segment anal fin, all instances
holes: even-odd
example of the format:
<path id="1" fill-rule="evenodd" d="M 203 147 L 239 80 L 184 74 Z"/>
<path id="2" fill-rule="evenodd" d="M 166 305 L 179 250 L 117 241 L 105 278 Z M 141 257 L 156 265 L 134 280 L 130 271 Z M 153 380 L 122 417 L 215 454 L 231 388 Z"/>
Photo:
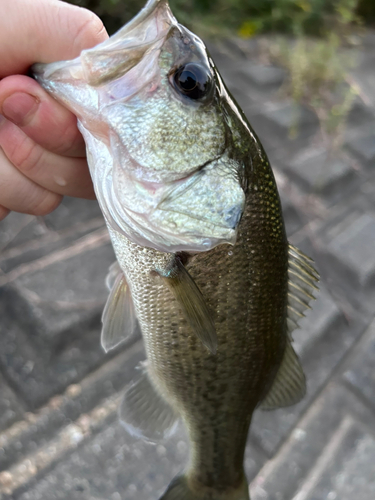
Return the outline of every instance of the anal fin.
<path id="1" fill-rule="evenodd" d="M 110 268 L 107 276 L 106 283 L 110 291 L 102 316 L 102 323 L 101 342 L 103 349 L 107 352 L 112 349 L 131 336 L 135 330 L 137 322 L 136 316 L 129 286 L 123 273 L 119 265 L 115 262 Z"/>
<path id="2" fill-rule="evenodd" d="M 288 337 L 286 344 L 283 359 L 272 386 L 270 390 L 259 406 L 260 409 L 265 410 L 271 410 L 292 405 L 297 403 L 302 399 L 306 392 L 306 383 L 305 376 L 297 356 Z"/>
<path id="3" fill-rule="evenodd" d="M 130 386 L 125 393 L 120 408 L 120 420 L 130 434 L 150 441 L 157 442 L 170 436 L 176 427 L 178 417 L 174 410 L 153 385 L 149 377 L 147 368 L 143 367 L 141 376 L 134 382 Z"/>

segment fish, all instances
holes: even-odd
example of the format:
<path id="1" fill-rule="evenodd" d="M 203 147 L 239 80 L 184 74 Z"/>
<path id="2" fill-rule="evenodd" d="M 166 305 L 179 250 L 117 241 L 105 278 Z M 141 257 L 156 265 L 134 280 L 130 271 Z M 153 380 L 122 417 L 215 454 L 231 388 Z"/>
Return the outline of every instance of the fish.
<path id="1" fill-rule="evenodd" d="M 166 0 L 150 0 L 138 15 L 105 42 L 84 51 L 74 60 L 34 65 L 33 70 L 36 79 L 48 92 L 77 116 L 79 128 L 86 142 L 88 162 L 97 198 L 105 219 L 116 256 L 107 278 L 109 295 L 103 314 L 102 345 L 106 351 L 115 348 L 139 327 L 142 333 L 147 359 L 140 367 L 137 376 L 127 389 L 120 407 L 120 419 L 131 434 L 152 441 L 167 439 L 173 432 L 178 421 L 183 421 L 189 439 L 190 455 L 186 468 L 167 488 L 160 500 L 249 500 L 250 494 L 243 463 L 247 437 L 254 409 L 270 410 L 295 404 L 305 395 L 306 387 L 305 376 L 292 344 L 292 334 L 315 295 L 319 276 L 310 258 L 288 243 L 277 186 L 267 155 L 244 114 L 228 90 L 202 40 L 177 22 Z"/>

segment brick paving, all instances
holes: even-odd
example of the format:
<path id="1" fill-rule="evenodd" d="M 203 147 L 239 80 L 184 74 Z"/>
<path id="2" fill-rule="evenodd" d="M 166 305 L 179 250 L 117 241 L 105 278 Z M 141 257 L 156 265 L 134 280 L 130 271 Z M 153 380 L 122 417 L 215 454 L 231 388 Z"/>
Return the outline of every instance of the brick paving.
<path id="1" fill-rule="evenodd" d="M 373 500 L 375 489 L 375 333 L 374 309 L 375 289 L 375 33 L 368 33 L 358 56 L 358 64 L 351 77 L 361 91 L 352 108 L 344 135 L 344 146 L 333 155 L 322 142 L 318 120 L 312 111 L 279 96 L 286 73 L 279 67 L 261 65 L 252 55 L 255 45 L 252 41 L 246 49 L 230 40 L 209 48 L 225 80 L 246 113 L 268 152 L 279 186 L 290 241 L 313 257 L 321 274 L 321 294 L 295 334 L 295 344 L 308 379 L 308 392 L 303 401 L 293 407 L 272 412 L 255 412 L 244 463 L 253 500 L 351 500 L 355 496 L 361 500 Z M 157 500 L 171 479 L 186 463 L 189 448 L 181 426 L 171 439 L 162 444 L 152 445 L 130 437 L 118 422 L 117 408 L 123 389 L 133 378 L 137 364 L 145 357 L 139 332 L 111 354 L 105 354 L 100 347 L 100 317 L 107 294 L 103 279 L 114 256 L 98 205 L 94 202 L 66 198 L 56 212 L 42 218 L 12 213 L 0 226 L 0 498 L 19 500 Z M 297 125 L 297 133 L 291 138 L 289 130 Z"/>

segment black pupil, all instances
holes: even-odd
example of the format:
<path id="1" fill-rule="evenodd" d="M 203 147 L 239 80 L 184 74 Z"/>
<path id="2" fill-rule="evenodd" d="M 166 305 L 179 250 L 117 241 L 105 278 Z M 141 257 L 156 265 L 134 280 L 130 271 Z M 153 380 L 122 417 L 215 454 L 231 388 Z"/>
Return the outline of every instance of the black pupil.
<path id="1" fill-rule="evenodd" d="M 174 78 L 176 88 L 184 95 L 192 99 L 200 99 L 206 96 L 209 91 L 211 80 L 209 71 L 198 64 L 190 63 L 184 66 L 183 66 L 175 73 Z"/>
<path id="2" fill-rule="evenodd" d="M 181 87 L 186 91 L 190 91 L 194 90 L 197 85 L 197 79 L 195 75 L 192 71 L 187 70 L 183 70 L 181 74 L 180 72 L 179 78 L 179 82 Z"/>

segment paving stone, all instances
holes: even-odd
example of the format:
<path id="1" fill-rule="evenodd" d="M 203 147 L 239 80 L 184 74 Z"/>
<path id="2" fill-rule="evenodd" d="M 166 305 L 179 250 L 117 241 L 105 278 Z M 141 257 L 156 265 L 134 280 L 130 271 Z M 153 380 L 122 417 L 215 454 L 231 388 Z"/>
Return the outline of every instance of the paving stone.
<path id="1" fill-rule="evenodd" d="M 29 215 L 12 212 L 4 219 L 0 223 L 0 251 L 1 253 L 10 248 L 21 245 L 28 241 L 37 239 L 46 234 L 47 228 L 41 223 L 41 219 Z"/>
<path id="2" fill-rule="evenodd" d="M 343 270 L 349 276 L 351 274 L 361 287 L 372 287 L 375 283 L 375 254 L 373 250 L 375 245 L 375 218 L 372 214 L 364 213 L 354 220 L 339 233 L 328 245 L 327 249 L 329 253 L 336 258 Z"/>
<path id="3" fill-rule="evenodd" d="M 319 391 L 327 382 L 345 354 L 363 331 L 365 326 L 359 318 L 352 318 L 348 325 L 343 314 L 323 286 L 322 294 L 313 305 L 312 311 L 307 312 L 307 316 L 301 323 L 301 328 L 293 332 L 294 346 L 301 359 L 301 364 L 307 379 L 307 393 L 300 403 L 291 407 L 269 412 L 258 411 L 254 415 L 251 431 L 251 435 L 268 456 L 272 457 L 290 434 L 302 414 L 311 403 Z"/>
<path id="4" fill-rule="evenodd" d="M 114 259 L 113 251 L 109 243 L 98 240 L 99 245 L 93 248 L 78 248 L 79 253 L 75 255 L 71 246 L 72 256 L 67 255 L 45 267 L 22 275 L 11 284 L 3 287 L 0 296 L 0 304 L 2 320 L 0 327 L 0 364 L 6 371 L 13 385 L 30 407 L 37 407 L 56 392 L 60 392 L 68 385 L 78 380 L 105 360 L 105 355 L 100 345 L 100 319 L 107 293 L 104 282 L 108 267 Z"/>
<path id="5" fill-rule="evenodd" d="M 78 224 L 79 225 L 92 219 L 97 218 L 103 218 L 97 201 L 80 199 L 69 197 L 64 197 L 63 201 L 57 209 L 43 218 L 47 227 L 53 230 L 58 231 Z"/>
<path id="6" fill-rule="evenodd" d="M 286 75 L 285 71 L 281 68 L 274 66 L 268 66 L 261 64 L 257 64 L 251 61 L 244 61 L 239 71 L 250 84 L 254 85 L 262 90 L 267 92 L 277 90 L 282 84 L 285 79 Z"/>
<path id="7" fill-rule="evenodd" d="M 52 500 L 62 499 L 79 500 L 104 499 L 125 500 L 138 499 L 157 500 L 167 487 L 169 483 L 177 474 L 181 473 L 187 461 L 189 449 L 184 429 L 179 425 L 175 434 L 169 439 L 159 444 L 151 444 L 129 436 L 114 417 L 114 421 L 105 427 L 102 431 L 59 463 L 34 485 L 28 485 L 21 491 L 15 492 L 12 497 L 15 500 L 36 500 L 48 498 Z M 251 479 L 263 464 L 256 450 L 250 450 L 245 460 L 245 472 Z"/>
<path id="8" fill-rule="evenodd" d="M 0 432 L 7 428 L 16 421 L 21 419 L 23 415 L 24 411 L 22 405 L 12 390 L 0 374 Z"/>
<path id="9" fill-rule="evenodd" d="M 369 131 L 366 135 L 355 136 L 347 140 L 346 145 L 347 149 L 355 156 L 362 161 L 365 166 L 373 168 L 375 167 L 375 144 L 374 135 L 373 131 Z"/>
<path id="10" fill-rule="evenodd" d="M 330 157 L 329 152 L 322 148 L 310 147 L 300 153 L 289 162 L 283 165 L 283 170 L 307 192 L 330 198 L 336 200 L 341 197 L 349 190 L 359 185 L 355 182 L 356 174 L 348 159 L 336 157 Z"/>
<path id="11" fill-rule="evenodd" d="M 309 350 L 327 334 L 327 332 L 338 331 L 343 328 L 347 328 L 347 326 L 343 312 L 336 303 L 325 287 L 323 283 L 319 283 L 320 290 L 317 293 L 317 300 L 310 303 L 312 310 L 305 313 L 306 317 L 301 320 L 299 324 L 300 328 L 294 332 L 293 336 L 294 340 L 294 347 L 300 356 L 308 355 Z"/>
<path id="12" fill-rule="evenodd" d="M 290 236 L 302 227 L 305 223 L 304 219 L 298 209 L 296 209 L 292 202 L 284 195 L 282 191 L 280 191 L 280 195 L 284 219 L 286 230 L 288 237 Z"/>
<path id="13" fill-rule="evenodd" d="M 62 336 L 86 319 L 92 318 L 94 314 L 99 314 L 108 294 L 104 283 L 108 268 L 115 259 L 112 247 L 108 241 L 99 242 L 96 247 L 85 250 L 84 246 L 78 250 L 78 254 L 74 255 L 73 247 L 67 248 L 61 258 L 51 264 L 37 270 L 28 272 L 18 277 L 12 284 L 13 289 L 18 293 L 22 307 L 28 307 L 35 322 L 34 330 L 38 329 L 37 336 L 49 341 L 60 341 Z M 17 313 L 22 308 L 15 303 L 13 307 Z"/>
<path id="14" fill-rule="evenodd" d="M 317 116 L 309 109 L 303 106 L 285 100 L 280 102 L 270 102 L 265 104 L 257 115 L 251 116 L 251 122 L 256 132 L 264 146 L 267 152 L 279 146 L 285 146 L 285 141 L 288 141 L 288 148 L 290 153 L 295 149 L 299 149 L 308 143 L 313 134 L 317 133 L 319 124 Z"/>
<path id="15" fill-rule="evenodd" d="M 287 442 L 273 460 L 267 463 L 254 480 L 251 488 L 252 500 L 313 500 L 307 494 L 313 494 L 318 484 L 322 484 L 324 472 L 330 465 L 335 470 L 337 479 L 345 479 L 340 474 L 343 470 L 342 465 L 346 458 L 350 460 L 351 447 L 345 446 L 344 440 L 354 421 L 354 427 L 360 429 L 374 429 L 375 415 L 351 393 L 342 386 L 336 383 L 330 383 L 327 388 L 308 410 L 306 414 L 298 423 Z M 370 441 L 374 438 L 367 430 L 362 431 Z M 316 500 L 328 499 L 328 496 L 319 496 Z M 344 448 L 347 452 L 347 456 L 339 454 Z M 373 481 L 373 476 L 369 476 L 367 482 Z M 372 451 L 372 442 L 370 447 Z"/>
<path id="16" fill-rule="evenodd" d="M 352 385 L 364 398 L 368 400 L 368 404 L 373 406 L 375 409 L 375 325 L 373 322 L 353 354 L 343 375 L 344 379 Z"/>
<path id="17" fill-rule="evenodd" d="M 69 247 L 74 243 L 85 237 L 89 233 L 95 233 L 103 229 L 104 225 L 102 218 L 96 218 L 81 224 L 77 225 L 72 228 L 58 232 L 49 230 L 36 239 L 26 238 L 23 244 L 11 246 L 5 251 L 0 254 L 0 282 L 1 280 L 1 274 L 6 274 L 18 267 L 42 258 L 58 250 L 62 250 Z"/>
<path id="18" fill-rule="evenodd" d="M 145 358 L 142 341 L 139 341 L 112 359 L 78 383 L 68 387 L 64 394 L 52 398 L 47 405 L 34 414 L 28 414 L 26 420 L 19 422 L 12 428 L 0 435 L 0 471 L 10 468 L 12 464 L 20 461 L 27 456 L 48 443 L 61 428 L 78 419 L 80 415 L 88 413 L 103 400 L 113 395 L 119 391 L 134 378 L 136 366 Z"/>
<path id="19" fill-rule="evenodd" d="M 350 500 L 357 498 L 364 500 L 373 500 L 375 488 L 374 464 L 375 458 L 375 436 L 370 434 L 349 420 L 343 423 L 326 448 L 326 455 L 320 464 L 321 476 L 317 484 L 313 487 L 311 492 L 306 494 L 302 491 L 299 495 L 300 500 L 320 500 L 324 498 L 328 500 Z"/>
<path id="20" fill-rule="evenodd" d="M 359 98 L 356 98 L 352 106 L 347 118 L 347 124 L 350 126 L 360 126 L 365 124 L 374 126 L 375 122 L 375 115 L 373 110 L 363 102 L 363 100 Z"/>

